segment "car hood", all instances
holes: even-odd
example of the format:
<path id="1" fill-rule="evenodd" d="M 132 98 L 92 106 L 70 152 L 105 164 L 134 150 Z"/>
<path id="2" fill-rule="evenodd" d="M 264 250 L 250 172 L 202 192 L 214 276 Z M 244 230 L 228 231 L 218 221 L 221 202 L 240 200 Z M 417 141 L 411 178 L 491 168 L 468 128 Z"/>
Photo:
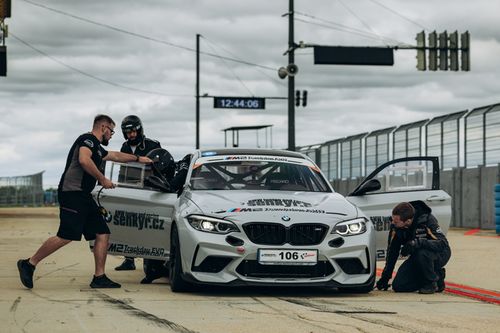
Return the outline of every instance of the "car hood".
<path id="1" fill-rule="evenodd" d="M 238 190 L 222 191 L 191 191 L 189 197 L 205 215 L 215 216 L 241 222 L 259 221 L 264 222 L 289 222 L 293 223 L 304 222 L 336 222 L 358 217 L 357 208 L 338 193 L 326 193 L 279 191 L 248 191 Z"/>

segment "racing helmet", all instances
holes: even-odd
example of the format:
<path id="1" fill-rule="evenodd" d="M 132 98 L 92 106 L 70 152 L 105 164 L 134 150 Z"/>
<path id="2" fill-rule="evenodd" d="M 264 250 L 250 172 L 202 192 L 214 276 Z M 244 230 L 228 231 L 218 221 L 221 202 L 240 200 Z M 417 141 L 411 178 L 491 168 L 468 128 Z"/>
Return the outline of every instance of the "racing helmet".
<path id="1" fill-rule="evenodd" d="M 139 144 L 143 140 L 144 136 L 144 132 L 143 128 L 142 123 L 139 117 L 134 115 L 130 115 L 125 117 L 122 121 L 121 126 L 122 132 L 125 139 L 125 140 L 129 141 L 130 144 L 135 145 Z M 137 132 L 137 137 L 133 140 L 129 140 L 127 136 L 127 134 L 134 130 Z"/>
<path id="2" fill-rule="evenodd" d="M 168 180 L 172 179 L 175 173 L 176 164 L 172 156 L 166 149 L 161 148 L 157 148 L 150 151 L 146 156 L 150 158 L 153 161 L 152 166 L 153 171 L 155 175 L 161 178 Z"/>

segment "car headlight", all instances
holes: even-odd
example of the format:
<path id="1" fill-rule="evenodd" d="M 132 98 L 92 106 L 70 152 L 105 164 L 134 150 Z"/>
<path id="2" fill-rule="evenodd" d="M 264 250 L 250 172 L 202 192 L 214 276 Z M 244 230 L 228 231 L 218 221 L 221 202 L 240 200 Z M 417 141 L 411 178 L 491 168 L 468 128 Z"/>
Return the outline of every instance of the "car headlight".
<path id="1" fill-rule="evenodd" d="M 332 233 L 336 233 L 342 236 L 347 236 L 358 235 L 364 233 L 366 230 L 366 221 L 368 221 L 364 218 L 356 218 L 356 219 L 340 222 L 335 225 L 332 231 Z"/>
<path id="2" fill-rule="evenodd" d="M 205 232 L 220 234 L 227 234 L 231 232 L 238 232 L 240 231 L 237 226 L 233 223 L 229 221 L 221 219 L 206 216 L 198 215 L 191 215 L 187 217 L 187 219 L 190 225 L 195 229 L 200 231 Z"/>

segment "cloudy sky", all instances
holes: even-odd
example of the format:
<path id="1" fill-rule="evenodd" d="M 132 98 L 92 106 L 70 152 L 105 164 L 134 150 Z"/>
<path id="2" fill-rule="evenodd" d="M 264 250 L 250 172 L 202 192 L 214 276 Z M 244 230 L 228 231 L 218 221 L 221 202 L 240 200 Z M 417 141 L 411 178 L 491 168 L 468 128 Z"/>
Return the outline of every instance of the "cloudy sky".
<path id="1" fill-rule="evenodd" d="M 287 58 L 288 20 L 281 15 L 288 11 L 288 0 L 176 0 L 110 1 L 40 0 L 12 0 L 12 17 L 6 20 L 11 34 L 6 40 L 8 51 L 8 77 L 0 77 L 0 177 L 30 174 L 45 170 L 44 187 L 57 185 L 70 146 L 78 135 L 90 130 L 93 117 L 99 113 L 109 114 L 119 124 L 124 116 L 134 113 L 142 118 L 147 136 L 158 140 L 178 159 L 195 148 L 195 54 L 195 34 L 202 34 L 201 51 L 259 64 L 255 66 L 220 59 L 206 54 L 201 54 L 201 93 L 219 96 L 287 96 L 287 82 L 278 78 L 276 69 L 287 64 Z M 500 102 L 500 31 L 498 27 L 500 0 L 397 1 L 393 0 L 296 0 L 295 39 L 309 44 L 367 46 L 415 44 L 415 34 L 421 31 L 471 31 L 471 72 L 416 71 L 416 50 L 395 51 L 395 65 L 391 67 L 318 66 L 313 64 L 312 49 L 296 50 L 296 62 L 299 68 L 295 88 L 309 90 L 308 107 L 296 109 L 296 146 L 307 145 L 486 105 Z M 274 148 L 287 148 L 287 106 L 284 100 L 268 100 L 264 111 L 214 109 L 212 98 L 204 98 L 201 103 L 201 148 L 224 146 L 223 127 L 273 124 L 272 140 Z M 255 147 L 256 132 L 240 134 L 240 146 Z M 108 148 L 118 150 L 124 138 L 118 130 Z M 264 133 L 260 134 L 259 143 L 264 144 Z"/>

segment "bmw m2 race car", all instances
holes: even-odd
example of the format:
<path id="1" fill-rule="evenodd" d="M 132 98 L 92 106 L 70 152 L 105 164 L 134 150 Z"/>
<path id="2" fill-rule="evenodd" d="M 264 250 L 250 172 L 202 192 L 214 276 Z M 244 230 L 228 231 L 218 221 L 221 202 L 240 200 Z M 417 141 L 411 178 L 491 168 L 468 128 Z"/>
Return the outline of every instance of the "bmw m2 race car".
<path id="1" fill-rule="evenodd" d="M 109 254 L 146 258 L 146 266 L 149 259 L 161 260 L 168 265 L 171 290 L 184 291 L 194 284 L 237 286 L 241 285 L 330 286 L 353 292 L 369 292 L 374 288 L 376 260 L 384 258 L 392 208 L 400 201 L 423 200 L 432 208 L 444 231 L 448 229 L 451 212 L 449 195 L 439 189 L 439 170 L 437 158 L 421 157 L 396 160 L 385 164 L 370 175 L 346 198 L 335 191 L 315 163 L 303 154 L 288 151 L 253 149 L 223 149 L 193 152 L 184 186 L 176 193 L 165 193 L 167 186 L 155 186 L 147 181 L 149 170 L 140 170 L 131 182 L 124 181 L 124 169 L 133 167 L 116 164 L 107 169 L 123 178 L 115 189 L 100 190 L 99 201 L 110 213 L 108 221 L 111 232 Z"/>

